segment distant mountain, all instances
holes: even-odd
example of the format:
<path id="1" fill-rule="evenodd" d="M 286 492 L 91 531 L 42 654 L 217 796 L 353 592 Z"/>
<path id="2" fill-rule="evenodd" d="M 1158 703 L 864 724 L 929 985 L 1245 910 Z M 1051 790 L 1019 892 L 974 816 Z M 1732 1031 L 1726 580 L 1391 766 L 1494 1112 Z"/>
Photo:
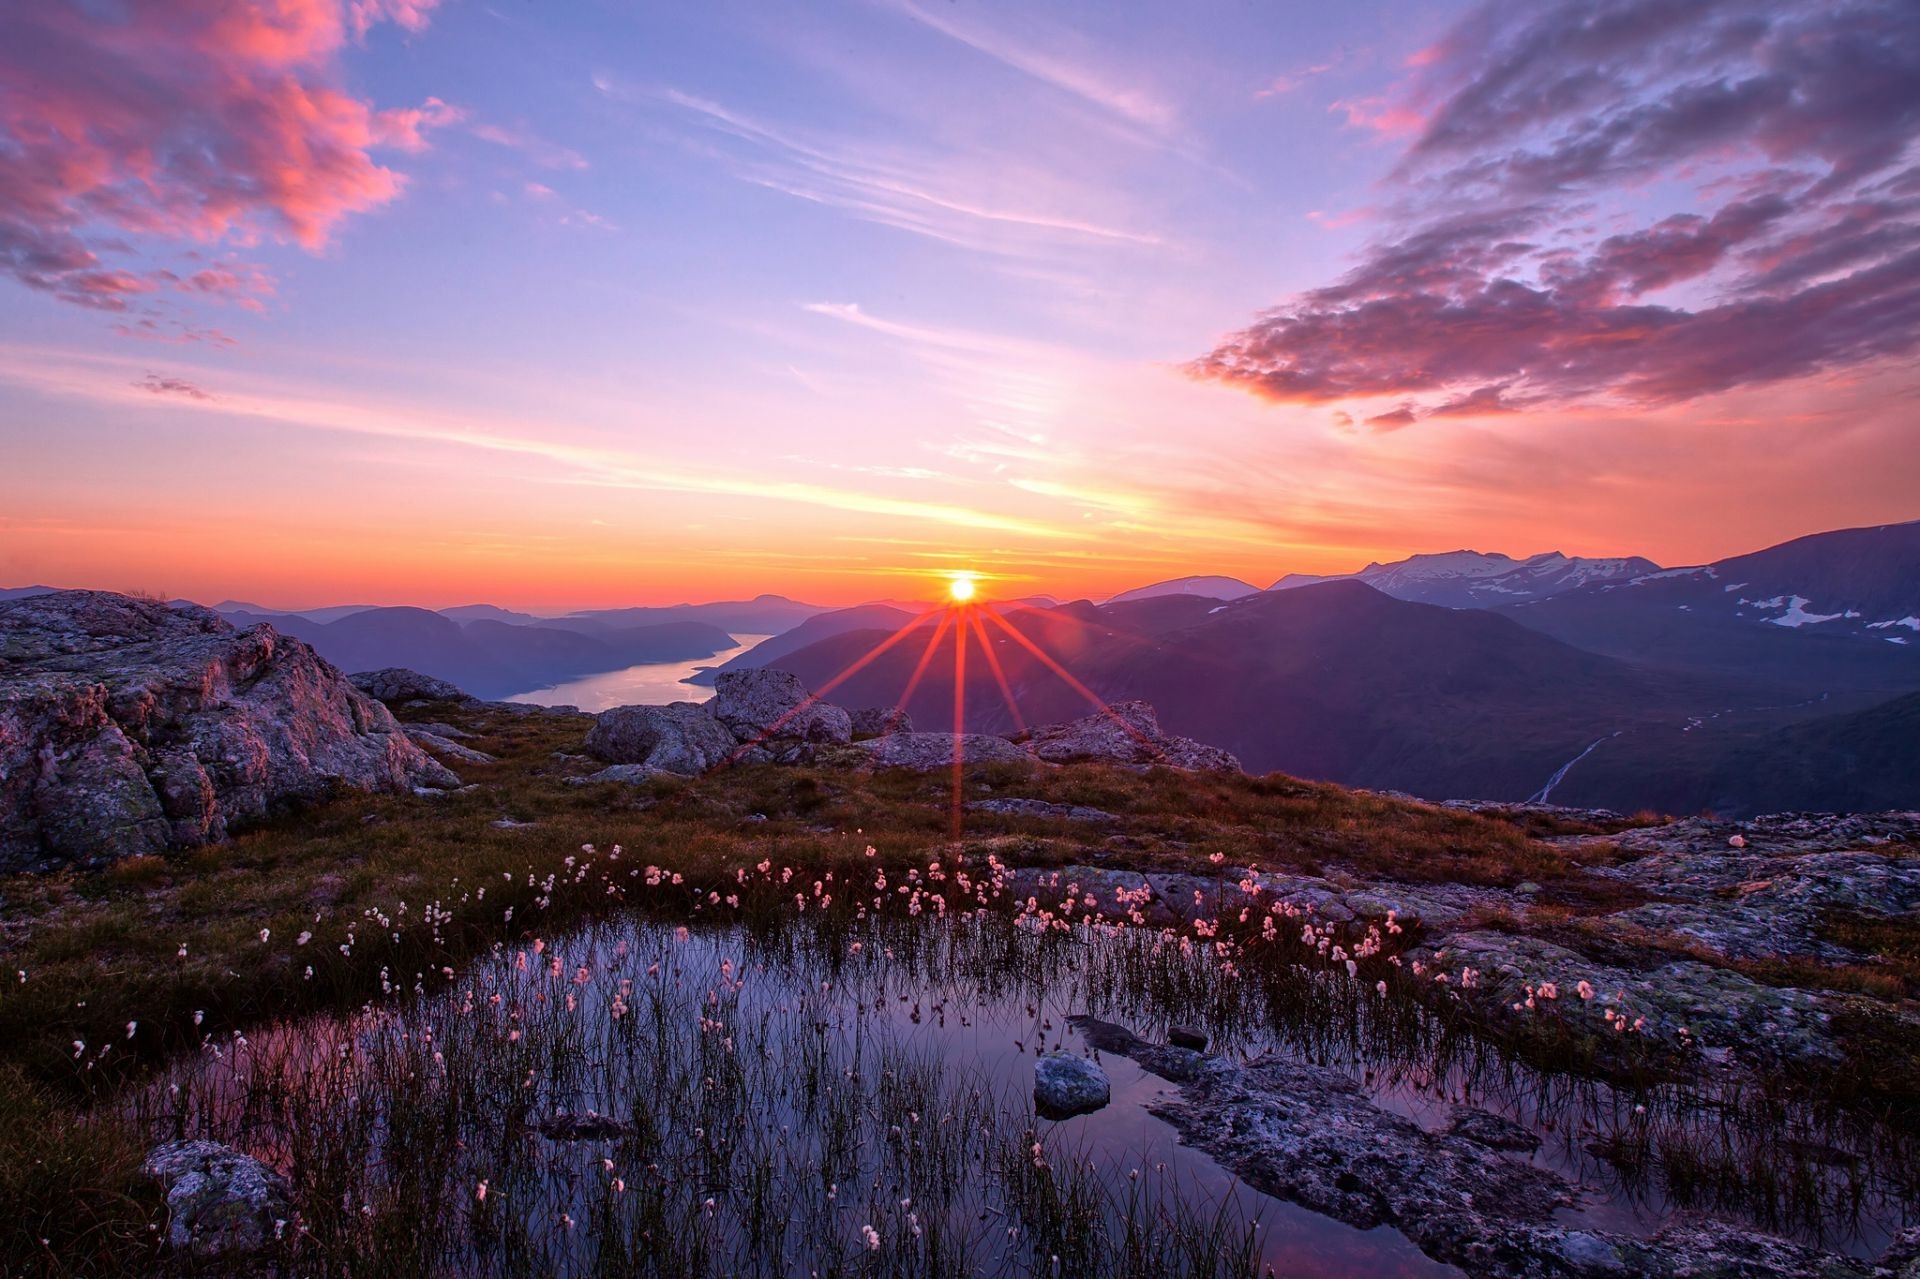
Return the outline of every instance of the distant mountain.
<path id="1" fill-rule="evenodd" d="M 1555 551 L 1517 560 L 1504 554 L 1461 550 L 1443 553 L 1421 554 L 1387 564 L 1373 563 L 1355 573 L 1342 575 L 1287 575 L 1268 588 L 1277 591 L 1341 580 L 1357 580 L 1398 599 L 1455 608 L 1488 608 L 1547 598 L 1597 582 L 1621 581 L 1660 570 L 1658 565 L 1641 557 L 1603 558 L 1569 557 Z"/>
<path id="2" fill-rule="evenodd" d="M 752 600 L 582 611 L 564 618 L 546 619 L 555 625 L 568 625 L 582 619 L 619 627 L 645 626 L 668 622 L 698 621 L 726 630 L 752 634 L 779 635 L 813 616 L 832 610 L 825 606 L 797 602 L 779 595 L 763 594 Z"/>
<path id="3" fill-rule="evenodd" d="M 488 604 L 475 604 L 439 609 L 441 615 L 462 623 L 480 620 L 487 620 L 520 625 L 529 625 L 542 620 L 538 615 L 510 610 Z"/>
<path id="4" fill-rule="evenodd" d="M 1139 696 L 1155 703 L 1168 730 L 1226 747 L 1252 768 L 1445 797 L 1526 798 L 1597 737 L 1629 727 L 1678 733 L 1689 717 L 1757 693 L 1717 680 L 1644 670 L 1559 643 L 1487 611 L 1447 609 L 1398 601 L 1355 581 L 1263 594 L 1224 606 L 1179 596 L 1102 607 L 1084 603 L 1011 615 L 1009 623 L 1107 701 Z M 1017 641 L 995 628 L 993 649 L 1028 723 L 1087 713 L 1083 697 Z M 927 645 L 909 636 L 829 695 L 842 705 L 890 705 L 900 696 Z M 819 688 L 886 636 L 862 631 L 832 638 L 773 661 Z M 950 636 L 935 651 L 907 708 L 924 727 L 951 721 L 954 654 Z M 970 729 L 1002 732 L 1015 726 L 975 641 L 970 646 L 965 718 Z"/>
<path id="5" fill-rule="evenodd" d="M 357 605 L 327 606 L 308 609 L 282 610 L 242 601 L 226 600 L 211 606 L 213 610 L 230 618 L 239 615 L 258 617 L 283 616 L 298 616 L 314 622 L 329 623 L 357 613 L 370 611 L 382 606 L 372 605 Z"/>
<path id="6" fill-rule="evenodd" d="M 1109 598 L 1108 603 L 1121 603 L 1169 595 L 1187 595 L 1220 600 L 1230 600 L 1258 593 L 1259 588 L 1235 578 L 1223 576 L 1189 576 L 1160 582 L 1126 591 Z"/>
<path id="7" fill-rule="evenodd" d="M 793 652 L 830 637 L 853 631 L 866 631 L 891 634 L 924 613 L 925 609 L 911 611 L 888 604 L 870 604 L 818 614 L 786 632 L 766 640 L 719 666 L 704 669 L 684 682 L 711 687 L 720 673 L 733 670 L 764 667 Z"/>
<path id="8" fill-rule="evenodd" d="M 1920 521 L 1817 534 L 1706 565 L 1645 574 L 1624 582 L 1599 584 L 1503 610 L 1517 622 L 1584 648 L 1644 664 L 1765 679 L 1810 692 L 1856 689 L 1902 690 L 1920 687 Z"/>
<path id="9" fill-rule="evenodd" d="M 36 585 L 16 588 L 0 588 L 0 600 L 10 600 L 46 594 L 55 593 L 63 588 L 56 588 Z"/>
<path id="10" fill-rule="evenodd" d="M 463 624 L 441 614 L 420 608 L 380 608 L 356 611 L 329 623 L 299 615 L 234 612 L 227 617 L 237 625 L 270 624 L 281 632 L 307 641 L 325 658 L 348 673 L 394 666 L 406 667 L 451 682 L 480 697 L 497 698 L 640 663 L 695 660 L 737 647 L 729 633 L 703 622 L 685 621 L 645 627 L 600 627 L 591 633 L 541 625 L 520 625 L 484 618 Z"/>

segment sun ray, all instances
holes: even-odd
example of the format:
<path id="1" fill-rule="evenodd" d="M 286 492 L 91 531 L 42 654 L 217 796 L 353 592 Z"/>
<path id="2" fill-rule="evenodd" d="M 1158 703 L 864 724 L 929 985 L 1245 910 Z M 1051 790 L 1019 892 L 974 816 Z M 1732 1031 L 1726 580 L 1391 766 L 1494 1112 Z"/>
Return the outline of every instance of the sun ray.
<path id="1" fill-rule="evenodd" d="M 962 821 L 964 716 L 965 699 L 967 626 L 962 622 L 955 626 L 955 667 L 953 705 L 954 724 L 953 731 L 952 793 L 951 808 L 951 838 L 956 841 L 960 838 Z M 956 607 L 955 614 L 960 615 L 972 612 L 971 608 L 963 602 Z"/>
<path id="2" fill-rule="evenodd" d="M 969 616 L 972 627 L 979 640 L 984 656 L 1014 723 L 1016 730 L 1024 733 L 1026 725 L 1000 661 L 992 646 L 984 625 L 977 611 Z"/>
<path id="3" fill-rule="evenodd" d="M 777 718 L 752 739 L 708 772 L 737 764 L 746 752 L 772 738 L 778 729 L 793 718 L 823 700 L 825 696 L 901 641 L 922 622 L 946 610 L 937 606 L 921 613 L 811 693 L 800 703 Z M 941 627 L 951 619 L 943 617 Z"/>
<path id="4" fill-rule="evenodd" d="M 1026 636 L 996 614 L 989 614 L 992 620 L 1098 710 L 1106 715 L 1144 746 L 1156 759 L 1164 760 L 1164 751 L 1136 727 L 1114 712 L 1108 703 L 1074 676 L 1062 665 Z"/>
<path id="5" fill-rule="evenodd" d="M 929 666 L 941 639 L 953 622 L 953 611 L 948 609 L 937 625 L 894 708 L 903 711 Z"/>

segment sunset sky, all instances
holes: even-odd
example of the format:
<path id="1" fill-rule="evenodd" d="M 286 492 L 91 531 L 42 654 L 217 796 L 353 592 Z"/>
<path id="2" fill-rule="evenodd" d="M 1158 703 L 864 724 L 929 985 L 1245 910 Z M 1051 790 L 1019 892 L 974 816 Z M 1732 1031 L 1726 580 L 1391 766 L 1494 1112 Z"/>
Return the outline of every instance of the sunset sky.
<path id="1" fill-rule="evenodd" d="M 498 0 L 48 0 L 0 6 L 0 585 L 92 586 L 296 607 L 349 602 L 579 607 L 781 593 L 825 603 L 927 593 L 925 575 L 975 569 L 991 594 L 1097 595 L 1188 572 L 1270 580 L 1459 546 L 1704 561 L 1821 529 L 1920 518 L 1920 7 L 1907 0 L 1123 4 L 910 0 L 793 4 Z"/>

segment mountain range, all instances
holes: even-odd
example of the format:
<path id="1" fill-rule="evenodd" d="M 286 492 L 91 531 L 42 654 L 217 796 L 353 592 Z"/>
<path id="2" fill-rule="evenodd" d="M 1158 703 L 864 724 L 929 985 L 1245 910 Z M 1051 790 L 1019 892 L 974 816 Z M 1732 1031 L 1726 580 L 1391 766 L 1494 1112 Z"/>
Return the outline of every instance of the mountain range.
<path id="1" fill-rule="evenodd" d="M 989 650 L 969 624 L 964 727 L 993 733 L 1086 713 L 1089 698 L 1151 700 L 1168 730 L 1231 749 L 1251 768 L 1442 798 L 1540 799 L 1585 805 L 1741 814 L 1785 808 L 1920 807 L 1920 521 L 1817 534 L 1709 564 L 1665 569 L 1644 558 L 1513 557 L 1462 550 L 1370 565 L 1347 575 L 1284 577 L 1265 590 L 1229 576 L 1189 576 L 1125 591 L 1103 602 L 1003 601 L 976 610 Z M 240 625 L 269 622 L 348 671 L 405 665 L 492 698 L 642 662 L 696 662 L 738 648 L 734 633 L 773 637 L 689 678 L 708 685 L 720 670 L 776 665 L 821 688 L 890 640 L 895 642 L 830 693 L 842 705 L 904 705 L 925 728 L 952 724 L 956 634 L 930 606 L 891 600 L 838 610 L 765 594 L 751 600 L 590 611 L 552 618 L 481 603 L 439 611 L 352 605 L 278 614 L 227 601 L 217 607 Z"/>

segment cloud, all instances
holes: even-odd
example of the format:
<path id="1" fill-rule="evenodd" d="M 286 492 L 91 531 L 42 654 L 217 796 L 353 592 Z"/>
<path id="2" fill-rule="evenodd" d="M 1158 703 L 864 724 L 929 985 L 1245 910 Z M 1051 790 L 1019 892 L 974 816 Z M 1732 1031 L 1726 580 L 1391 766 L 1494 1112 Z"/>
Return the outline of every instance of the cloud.
<path id="1" fill-rule="evenodd" d="M 174 283 L 169 277 L 106 260 L 130 252 L 129 237 L 193 242 L 283 240 L 318 249 L 345 218 L 395 199 L 404 180 L 370 154 L 380 146 L 416 150 L 425 145 L 424 131 L 453 120 L 456 110 L 432 98 L 420 108 L 380 111 L 340 86 L 335 62 L 347 39 L 386 19 L 416 31 L 425 25 L 433 0 L 268 0 L 242 5 L 206 0 L 148 0 L 101 14 L 96 6 L 57 3 L 13 4 L 0 9 L 0 268 L 28 286 L 81 305 L 126 311 L 130 299 Z"/>
<path id="2" fill-rule="evenodd" d="M 136 387 L 158 395 L 176 395 L 202 401 L 212 400 L 213 396 L 194 383 L 175 377 L 165 377 L 149 371 L 142 380 L 133 383 Z"/>
<path id="3" fill-rule="evenodd" d="M 1920 348 L 1920 168 L 1909 144 L 1920 132 L 1920 10 L 1902 0 L 1800 1 L 1760 9 L 1731 0 L 1564 0 L 1551 4 L 1492 0 L 1414 62 L 1413 78 L 1351 117 L 1421 122 L 1388 184 L 1388 233 L 1337 280 L 1289 299 L 1191 364 L 1190 371 L 1275 401 L 1313 403 L 1393 396 L 1404 403 L 1371 418 L 1485 415 L 1581 401 L 1653 406 L 1909 355 Z M 1680 201 L 1680 211 L 1649 216 L 1661 201 Z"/>
<path id="4" fill-rule="evenodd" d="M 473 135 L 487 142 L 521 152 L 539 166 L 556 170 L 583 171 L 590 167 L 588 160 L 578 152 L 545 139 L 523 124 L 506 126 L 490 123 L 479 123 L 470 128 Z"/>
<path id="5" fill-rule="evenodd" d="M 1132 125 L 1163 135 L 1169 133 L 1177 122 L 1173 107 L 1142 87 L 1118 82 L 1114 77 L 1082 60 L 1073 60 L 985 28 L 959 21 L 950 13 L 937 11 L 906 0 L 894 0 L 894 7 L 933 30 L 1004 65 L 1096 107 Z"/>

